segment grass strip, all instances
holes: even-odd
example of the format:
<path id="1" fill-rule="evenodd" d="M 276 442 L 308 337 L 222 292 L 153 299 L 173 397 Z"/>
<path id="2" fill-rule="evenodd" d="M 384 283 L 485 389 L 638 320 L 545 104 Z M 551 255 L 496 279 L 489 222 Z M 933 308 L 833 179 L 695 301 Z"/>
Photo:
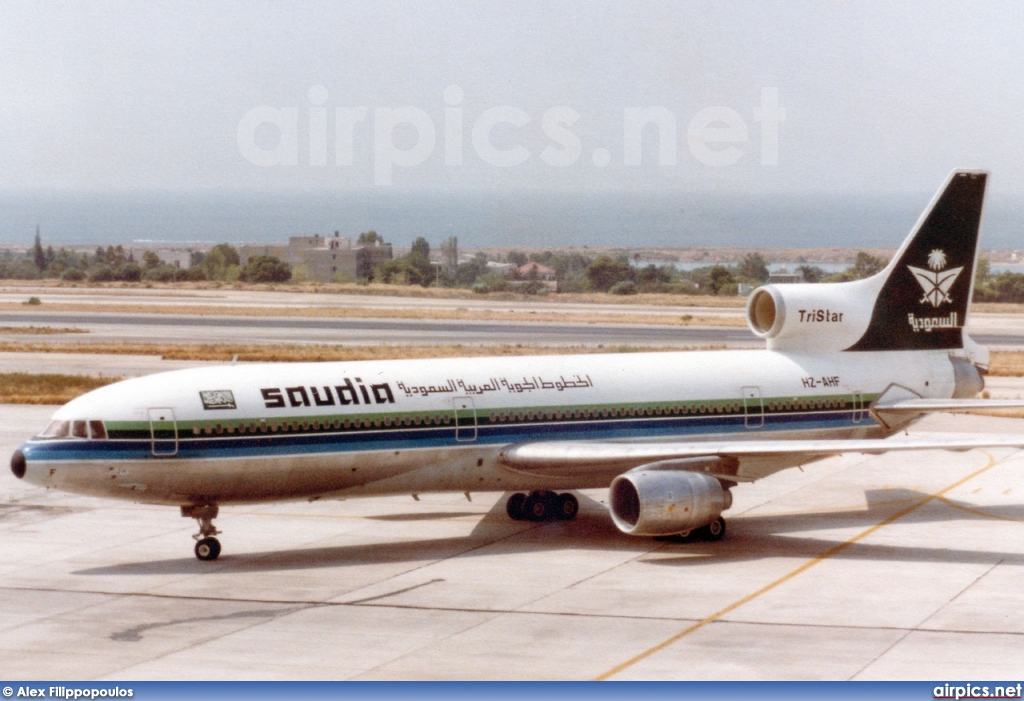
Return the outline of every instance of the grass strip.
<path id="1" fill-rule="evenodd" d="M 651 348 L 623 345 L 604 347 L 577 346 L 573 347 L 512 344 L 479 346 L 469 345 L 408 346 L 402 345 L 347 346 L 337 345 L 257 345 L 189 344 L 175 345 L 135 343 L 58 343 L 10 341 L 0 343 L 0 352 L 15 353 L 53 353 L 154 356 L 169 360 L 227 362 L 235 358 L 243 362 L 305 362 L 470 357 L 618 353 L 693 350 L 690 346 Z"/>
<path id="2" fill-rule="evenodd" d="M 96 388 L 115 382 L 121 379 L 117 377 L 99 377 L 57 374 L 9 373 L 0 373 L 0 404 L 64 404 L 81 395 Z"/>
<path id="3" fill-rule="evenodd" d="M 689 313 L 664 314 L 582 312 L 569 310 L 563 311 L 554 306 L 541 310 L 523 310 L 408 308 L 381 308 L 338 306 L 283 306 L 279 307 L 263 306 L 199 305 L 100 303 L 49 303 L 33 311 L 60 313 L 152 314 L 210 316 L 351 319 L 386 319 L 452 321 L 499 321 L 532 322 L 543 320 L 563 323 L 648 325 L 665 326 L 731 327 L 738 328 L 746 325 L 745 317 L 734 314 L 693 315 Z M 24 311 L 23 306 L 14 304 L 0 304 L 0 311 Z"/>

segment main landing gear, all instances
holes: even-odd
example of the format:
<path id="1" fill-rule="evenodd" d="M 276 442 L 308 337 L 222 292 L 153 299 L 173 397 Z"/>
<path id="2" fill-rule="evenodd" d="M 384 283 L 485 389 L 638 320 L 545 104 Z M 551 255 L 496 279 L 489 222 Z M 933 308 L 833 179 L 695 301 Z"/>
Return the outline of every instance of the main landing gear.
<path id="1" fill-rule="evenodd" d="M 506 508 L 508 515 L 514 520 L 526 520 L 538 522 L 553 520 L 570 520 L 576 517 L 579 509 L 578 501 L 574 495 L 570 493 L 557 494 L 549 491 L 534 491 L 528 495 L 521 493 L 512 494 L 507 501 Z"/>
<path id="2" fill-rule="evenodd" d="M 221 552 L 221 544 L 215 536 L 221 533 L 213 524 L 213 519 L 217 517 L 219 509 L 217 505 L 201 505 L 197 506 L 181 506 L 181 516 L 196 519 L 200 528 L 199 533 L 192 535 L 196 543 L 194 550 L 196 557 L 203 561 L 211 561 L 216 560 Z"/>

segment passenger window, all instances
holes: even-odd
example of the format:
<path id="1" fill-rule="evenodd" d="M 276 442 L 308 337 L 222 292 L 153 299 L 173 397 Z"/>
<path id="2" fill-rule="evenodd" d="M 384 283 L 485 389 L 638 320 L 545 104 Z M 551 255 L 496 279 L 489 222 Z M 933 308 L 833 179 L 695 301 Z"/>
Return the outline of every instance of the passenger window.
<path id="1" fill-rule="evenodd" d="M 76 438 L 88 438 L 87 425 L 85 421 L 81 420 L 75 420 L 72 425 L 72 436 Z"/>
<path id="2" fill-rule="evenodd" d="M 97 420 L 93 420 L 89 422 L 91 438 L 102 440 L 107 438 L 106 434 L 105 427 L 102 421 Z"/>

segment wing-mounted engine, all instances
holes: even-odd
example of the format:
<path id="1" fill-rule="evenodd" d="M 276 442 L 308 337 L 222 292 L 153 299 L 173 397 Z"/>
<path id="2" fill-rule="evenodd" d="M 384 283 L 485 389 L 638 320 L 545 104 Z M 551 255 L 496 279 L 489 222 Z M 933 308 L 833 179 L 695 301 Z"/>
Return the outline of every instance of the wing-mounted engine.
<path id="1" fill-rule="evenodd" d="M 706 526 L 718 520 L 722 512 L 732 505 L 732 496 L 719 479 L 704 471 L 714 472 L 715 464 L 721 462 L 722 458 L 692 458 L 659 462 L 640 466 L 615 478 L 610 487 L 611 516 L 616 526 L 625 534 L 641 536 L 664 536 L 685 533 Z"/>
<path id="2" fill-rule="evenodd" d="M 755 290 L 749 297 L 746 311 L 748 324 L 754 334 L 766 340 L 768 349 L 795 352 L 807 351 L 824 352 L 843 351 L 861 338 L 870 323 L 872 307 L 880 284 L 873 278 L 860 281 L 837 283 L 765 285 Z"/>

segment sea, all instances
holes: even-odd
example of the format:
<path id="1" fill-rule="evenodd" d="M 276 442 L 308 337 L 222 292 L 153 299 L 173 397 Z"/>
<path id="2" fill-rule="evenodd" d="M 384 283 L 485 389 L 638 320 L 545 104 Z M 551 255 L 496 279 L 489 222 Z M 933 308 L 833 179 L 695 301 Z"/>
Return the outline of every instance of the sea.
<path id="1" fill-rule="evenodd" d="M 0 193 L 0 245 L 32 244 L 38 226 L 43 245 L 199 245 L 285 242 L 290 236 L 334 235 L 354 237 L 372 229 L 400 248 L 421 236 L 434 246 L 455 235 L 461 248 L 605 247 L 896 248 L 931 199 L 931 195 L 755 195 L 738 193 L 658 192 L 413 192 L 374 190 L 302 193 L 212 192 L 52 193 Z M 982 245 L 985 250 L 1024 250 L 1024 200 L 1000 201 L 986 205 Z"/>

